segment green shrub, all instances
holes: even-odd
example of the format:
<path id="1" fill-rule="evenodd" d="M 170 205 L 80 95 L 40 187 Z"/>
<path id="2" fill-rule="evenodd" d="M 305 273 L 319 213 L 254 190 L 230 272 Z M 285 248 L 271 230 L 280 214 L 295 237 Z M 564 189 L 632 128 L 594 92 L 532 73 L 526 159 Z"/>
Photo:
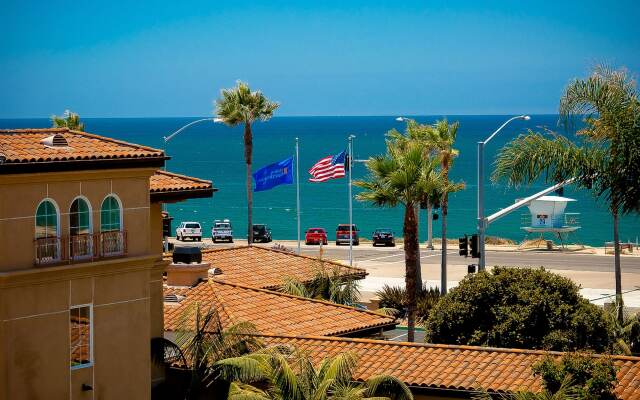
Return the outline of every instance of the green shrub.
<path id="1" fill-rule="evenodd" d="M 469 276 L 440 300 L 431 312 L 426 324 L 427 333 L 426 340 L 436 343 L 479 345 L 568 351 L 580 349 L 589 349 L 600 352 L 609 349 L 612 343 L 610 323 L 603 310 L 591 304 L 579 294 L 578 286 L 568 279 L 541 269 L 528 269 L 497 267 L 491 272 L 484 272 Z"/>
<path id="2" fill-rule="evenodd" d="M 595 400 L 616 399 L 613 393 L 616 383 L 616 370 L 611 359 L 607 357 L 594 357 L 588 354 L 568 353 L 558 360 L 548 356 L 533 366 L 534 375 L 541 377 L 544 386 L 547 391 L 554 393 L 560 390 L 563 382 L 570 381 L 571 391 L 578 399 Z"/>

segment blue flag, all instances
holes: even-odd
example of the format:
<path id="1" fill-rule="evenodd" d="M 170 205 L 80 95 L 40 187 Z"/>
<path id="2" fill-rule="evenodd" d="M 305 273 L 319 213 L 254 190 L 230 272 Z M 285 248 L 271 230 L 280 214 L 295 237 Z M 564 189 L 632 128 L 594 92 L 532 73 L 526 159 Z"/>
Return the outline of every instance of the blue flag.
<path id="1" fill-rule="evenodd" d="M 271 189 L 276 186 L 283 184 L 293 184 L 293 156 L 284 160 L 266 166 L 253 173 L 254 182 L 255 182 L 254 192 L 262 191 Z"/>

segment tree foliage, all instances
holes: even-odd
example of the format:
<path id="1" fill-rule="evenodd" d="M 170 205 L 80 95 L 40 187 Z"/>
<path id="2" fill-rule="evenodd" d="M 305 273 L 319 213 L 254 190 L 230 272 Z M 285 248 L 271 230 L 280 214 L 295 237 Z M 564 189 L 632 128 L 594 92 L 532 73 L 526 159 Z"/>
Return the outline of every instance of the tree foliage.
<path id="1" fill-rule="evenodd" d="M 570 390 L 578 400 L 600 400 L 615 399 L 614 391 L 616 383 L 616 370 L 611 359 L 607 357 L 595 357 L 589 354 L 571 353 L 566 353 L 559 360 L 550 356 L 545 358 L 533 366 L 533 371 L 536 376 L 540 376 L 547 391 L 551 393 L 556 393 L 564 389 L 564 382 L 571 381 Z"/>
<path id="2" fill-rule="evenodd" d="M 282 346 L 269 348 L 246 355 L 219 361 L 216 365 L 220 368 L 224 378 L 233 381 L 229 396 L 230 400 L 268 399 L 279 400 L 346 400 L 385 399 L 409 400 L 413 398 L 409 388 L 401 381 L 391 376 L 385 375 L 375 376 L 362 383 L 355 382 L 353 376 L 357 367 L 357 361 L 353 353 L 343 353 L 333 358 L 326 358 L 316 367 L 311 358 L 302 352 Z"/>
<path id="3" fill-rule="evenodd" d="M 580 296 L 578 288 L 571 280 L 541 269 L 527 269 L 496 267 L 490 272 L 483 272 L 466 277 L 458 286 L 440 300 L 431 312 L 426 324 L 427 340 L 436 343 L 461 344 L 502 347 L 560 350 L 590 349 L 603 352 L 611 347 L 610 324 L 603 311 Z"/>
<path id="4" fill-rule="evenodd" d="M 80 119 L 79 115 L 69 110 L 65 110 L 64 115 L 60 116 L 55 115 L 51 116 L 52 125 L 57 128 L 60 127 L 66 127 L 72 130 L 83 131 L 84 129 L 84 123 Z"/>
<path id="5" fill-rule="evenodd" d="M 211 307 L 203 309 L 200 303 L 196 302 L 186 308 L 179 320 L 175 343 L 182 350 L 182 357 L 186 362 L 186 368 L 191 372 L 191 381 L 186 394 L 186 399 L 198 399 L 208 386 L 216 385 L 220 391 L 228 389 L 228 382 L 221 381 L 219 370 L 215 365 L 217 361 L 231 357 L 236 357 L 264 347 L 257 338 L 258 331 L 253 324 L 243 322 L 224 328 L 216 309 Z"/>

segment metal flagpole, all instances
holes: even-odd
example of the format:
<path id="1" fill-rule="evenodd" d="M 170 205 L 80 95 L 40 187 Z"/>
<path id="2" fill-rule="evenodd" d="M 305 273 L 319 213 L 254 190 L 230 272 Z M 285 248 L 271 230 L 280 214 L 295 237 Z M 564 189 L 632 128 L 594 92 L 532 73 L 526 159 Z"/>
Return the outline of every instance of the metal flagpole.
<path id="1" fill-rule="evenodd" d="M 353 231 L 352 208 L 352 148 L 352 144 L 354 135 L 349 135 L 348 144 L 348 167 L 349 171 L 348 178 L 349 209 L 349 265 L 352 266 L 353 262 Z"/>
<path id="2" fill-rule="evenodd" d="M 296 136 L 295 146 L 296 154 L 296 183 L 297 219 L 297 250 L 299 256 L 301 252 L 300 225 L 300 194 L 299 171 L 299 140 Z"/>

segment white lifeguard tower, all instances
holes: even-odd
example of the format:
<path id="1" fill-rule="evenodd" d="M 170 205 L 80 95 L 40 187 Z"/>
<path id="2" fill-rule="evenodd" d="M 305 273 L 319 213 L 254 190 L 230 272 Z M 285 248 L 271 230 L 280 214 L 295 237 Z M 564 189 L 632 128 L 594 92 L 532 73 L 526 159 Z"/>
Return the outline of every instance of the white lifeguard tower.
<path id="1" fill-rule="evenodd" d="M 521 229 L 526 232 L 525 240 L 529 238 L 532 234 L 537 235 L 538 233 L 543 240 L 545 233 L 550 233 L 558 238 L 563 248 L 568 240 L 570 234 L 574 233 L 581 228 L 580 223 L 580 213 L 566 213 L 565 210 L 568 203 L 577 200 L 560 196 L 542 196 L 535 200 L 532 200 L 528 207 L 530 212 L 522 215 L 522 220 Z"/>

